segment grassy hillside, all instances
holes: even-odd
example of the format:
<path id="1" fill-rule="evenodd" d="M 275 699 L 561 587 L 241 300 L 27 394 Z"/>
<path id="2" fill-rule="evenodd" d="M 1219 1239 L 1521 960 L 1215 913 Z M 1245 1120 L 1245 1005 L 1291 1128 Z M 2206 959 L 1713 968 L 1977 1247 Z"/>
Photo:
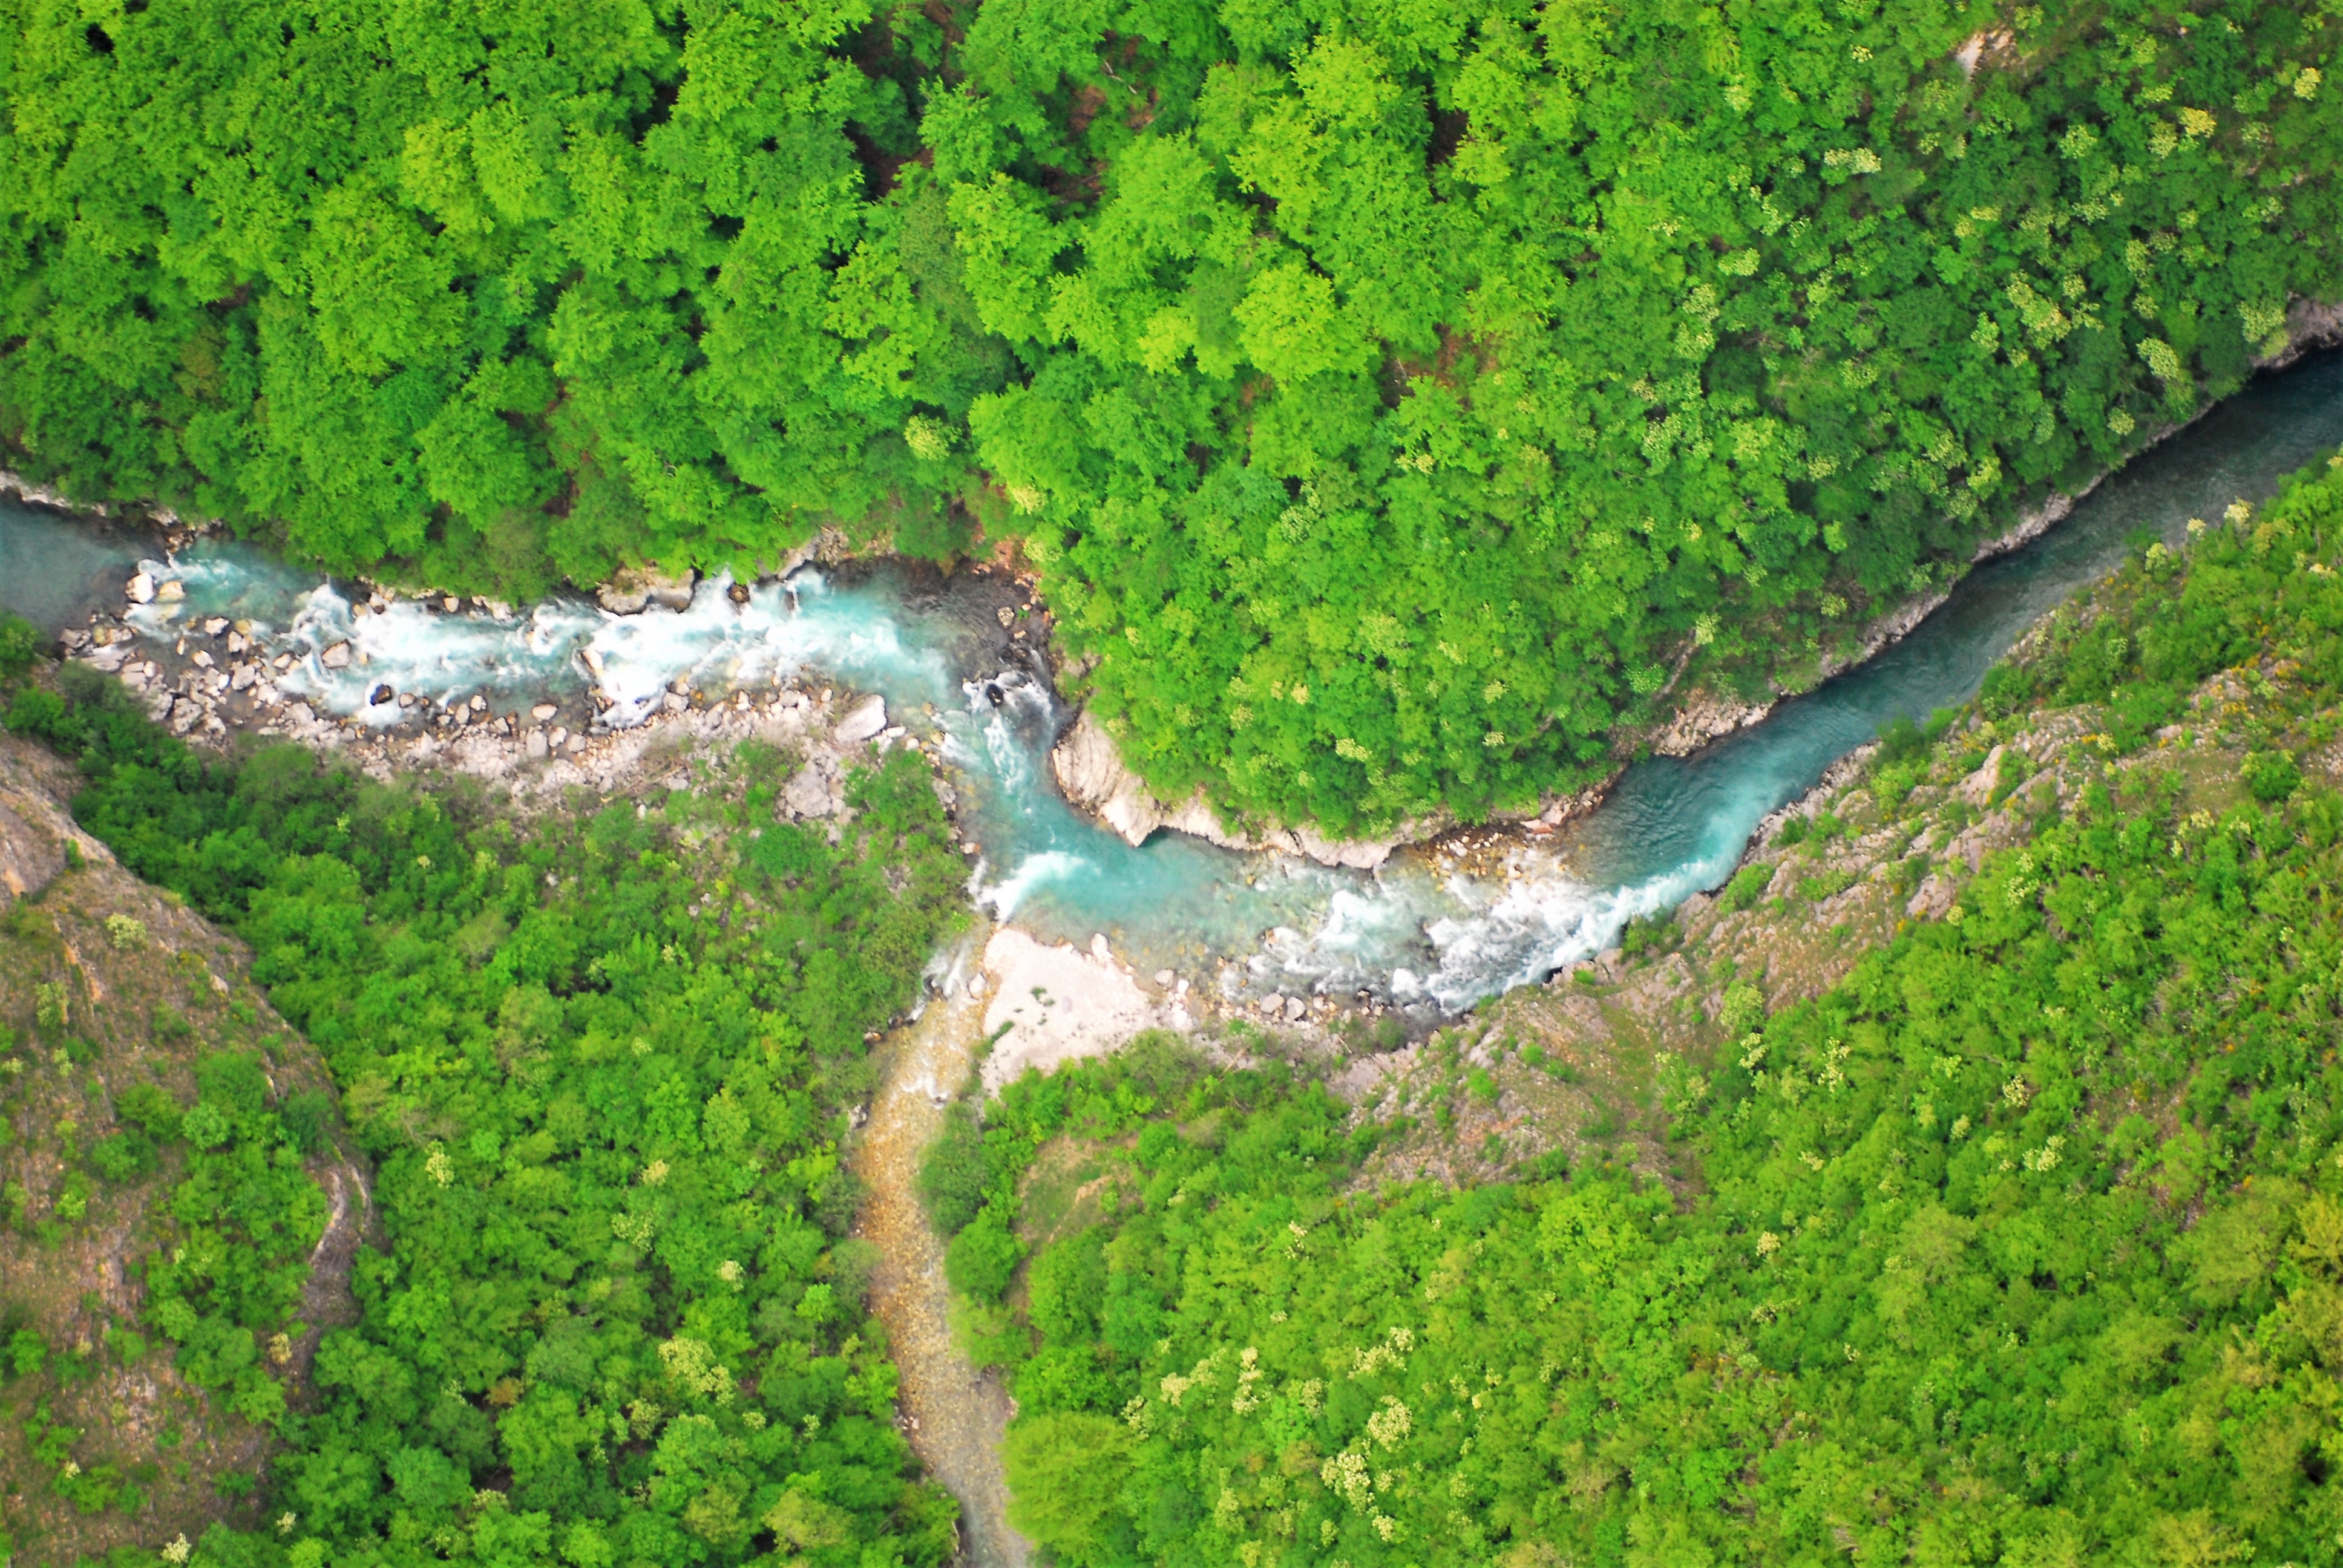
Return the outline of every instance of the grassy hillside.
<path id="1" fill-rule="evenodd" d="M 254 1484 L 288 1411 L 312 1402 L 311 1370 L 320 1333 L 356 1317 L 347 1272 L 369 1210 L 362 1171 L 344 1151 L 322 1062 L 251 985 L 244 945 L 118 867 L 102 845 L 75 832 L 64 810 L 79 779 L 39 749 L 0 735 L 0 835 L 14 885 L 0 913 L 0 1555 L 24 1564 L 62 1563 L 200 1534 L 216 1519 L 260 1523 Z"/>
<path id="2" fill-rule="evenodd" d="M 1229 811 L 1378 826 L 1445 804 L 1468 816 L 1580 783 L 1691 655 L 1752 686 L 1803 683 L 1882 606 L 1927 592 L 2026 504 L 2101 471 L 2286 342 L 2289 304 L 2338 293 L 2336 18 L 2308 0 L 2061 0 L 2024 5 L 1763 0 L 1726 9 L 1513 0 L 1277 5 L 1253 0 L 505 4 L 485 13 L 367 1 L 330 13 L 288 0 L 148 0 L 68 8 L 15 2 L 0 25 L 0 435 L 11 464 L 85 499 L 148 498 L 233 520 L 318 562 L 516 597 L 631 561 L 769 564 L 824 525 L 939 559 L 1013 534 L 1037 565 L 1102 718 L 1167 799 L 1202 785 Z"/>
<path id="3" fill-rule="evenodd" d="M 1023 1408 L 1010 1450 L 1017 1516 L 1068 1563 L 1791 1563 L 1843 1557 L 1934 1563 L 2335 1562 L 2343 1552 L 2336 1372 L 2343 1356 L 2343 1081 L 2337 1070 L 2343 761 L 2343 469 L 2331 466 L 2202 531 L 2184 555 L 2152 548 L 2111 585 L 2056 616 L 1964 712 L 1887 739 L 1865 773 L 1793 819 L 1721 895 L 1543 992 L 1515 995 L 1413 1054 L 1355 1111 L 1291 1067 L 1227 1072 L 1144 1055 L 1017 1085 L 989 1115 L 981 1224 L 1042 1245 L 1011 1284 L 1019 1326 L 997 1338 Z"/>
<path id="4" fill-rule="evenodd" d="M 690 764 L 695 787 L 585 800 L 525 819 L 473 790 L 371 784 L 289 746 L 230 757 L 196 753 L 151 725 L 111 680 L 70 668 L 15 692 L 5 722 L 79 764 L 75 819 L 140 875 L 172 890 L 251 944 L 252 979 L 323 1055 L 357 1142 L 374 1165 L 373 1228 L 350 1272 L 358 1314 L 316 1342 L 312 1397 L 255 1413 L 278 1429 L 246 1513 L 191 1543 L 197 1565 L 427 1562 L 702 1564 L 746 1562 L 780 1543 L 809 1563 L 939 1564 L 951 1553 L 956 1505 L 910 1472 L 883 1333 L 863 1310 L 870 1249 L 847 1237 L 860 1193 L 839 1162 L 848 1111 L 870 1087 L 865 1040 L 910 1002 L 927 956 L 963 915 L 963 871 L 923 759 L 900 750 L 856 771 L 831 834 L 778 819 L 773 803 L 793 760 L 758 746 Z M 233 1107 L 215 1090 L 177 1121 L 189 1144 L 253 1151 L 267 1171 L 287 1172 L 290 1101 L 273 1111 L 247 1081 Z M 254 1279 L 225 1279 L 195 1246 L 147 1271 L 205 1312 Z M 192 1379 L 223 1371 L 229 1346 L 201 1323 L 182 1335 L 176 1365 Z M 307 1250 L 324 1201 L 313 1191 L 265 1212 Z M 173 1201 L 184 1216 L 221 1197 L 216 1187 Z"/>

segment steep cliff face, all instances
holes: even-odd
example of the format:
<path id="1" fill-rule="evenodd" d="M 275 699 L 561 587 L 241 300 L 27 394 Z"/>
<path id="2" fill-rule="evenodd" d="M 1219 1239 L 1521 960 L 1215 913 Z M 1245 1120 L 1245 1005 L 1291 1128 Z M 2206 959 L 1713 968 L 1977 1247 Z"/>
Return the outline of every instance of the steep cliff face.
<path id="1" fill-rule="evenodd" d="M 1668 918 L 1628 929 L 1623 946 L 1498 1000 L 1446 1043 L 1354 1059 L 1341 1079 L 1346 1094 L 1393 1114 L 1464 1072 L 1486 1073 L 1487 1093 L 1450 1098 L 1447 1121 L 1410 1125 L 1367 1165 L 1363 1183 L 1428 1173 L 1460 1182 L 1502 1179 L 1525 1161 L 1559 1150 L 1574 1163 L 1609 1159 L 1656 1180 L 1694 1181 L 1670 1153 L 1657 1076 L 1671 1060 L 1720 1070 L 1768 1011 L 1825 995 L 1902 935 L 1926 922 L 1960 923 L 1982 896 L 1974 887 L 1994 854 L 2025 849 L 2097 792 L 2141 814 L 2140 829 L 2177 862 L 2217 821 L 2232 834 L 2258 803 L 2247 780 L 2274 757 L 2291 758 L 2308 789 L 2343 789 L 2343 712 L 2306 664 L 2268 648 L 2187 688 L 2153 734 L 2119 745 L 2107 732 L 2121 726 L 2110 702 L 2039 701 L 1994 718 L 1972 709 L 1922 753 L 1894 759 L 1869 745 L 1844 759 L 1809 793 L 1764 821 L 1728 885 L 1691 898 Z M 2068 660 L 2053 634 L 2113 614 L 2124 601 L 2105 588 L 2038 627 L 2012 651 L 2021 669 Z M 2257 921 L 2237 922 L 2241 940 Z"/>
<path id="2" fill-rule="evenodd" d="M 1248 850 L 1267 849 L 1302 855 L 1326 865 L 1369 870 L 1382 864 L 1402 840 L 1398 838 L 1353 840 L 1329 839 L 1309 829 L 1270 829 L 1259 834 L 1232 833 L 1222 827 L 1200 790 L 1180 804 L 1167 804 L 1155 797 L 1141 779 L 1123 764 L 1114 739 L 1086 709 L 1051 752 L 1052 769 L 1068 801 L 1096 815 L 1128 842 L 1136 847 L 1160 829 L 1183 832 L 1231 849 Z"/>
<path id="3" fill-rule="evenodd" d="M 173 899 L 139 880 L 73 825 L 65 803 L 78 782 L 70 768 L 0 734 L 0 1560 L 59 1564 L 130 1546 L 148 1553 L 239 1513 L 271 1451 L 270 1414 L 306 1399 L 308 1361 L 322 1329 L 354 1317 L 347 1277 L 369 1208 L 363 1172 L 340 1152 L 325 1070 L 311 1048 L 285 1027 L 246 978 L 247 952 Z M 231 1212 L 240 1200 L 266 1200 L 259 1216 Z"/>

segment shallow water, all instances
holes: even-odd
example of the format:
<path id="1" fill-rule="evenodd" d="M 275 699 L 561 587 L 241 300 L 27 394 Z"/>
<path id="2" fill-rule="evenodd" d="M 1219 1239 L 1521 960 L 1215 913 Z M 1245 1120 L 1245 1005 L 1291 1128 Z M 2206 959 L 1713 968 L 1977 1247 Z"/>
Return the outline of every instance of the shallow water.
<path id="1" fill-rule="evenodd" d="M 1013 1405 L 998 1377 L 980 1372 L 960 1351 L 950 1329 L 951 1292 L 943 1267 L 944 1243 L 933 1231 L 915 1189 L 921 1154 L 940 1130 L 948 1103 L 962 1091 L 974 1070 L 983 1035 L 984 1004 L 959 985 L 982 947 L 980 930 L 942 959 L 941 994 L 881 1047 L 884 1081 L 870 1101 L 870 1120 L 853 1147 L 853 1171 L 869 1187 L 855 1233 L 878 1247 L 882 1257 L 871 1278 L 871 1308 L 888 1330 L 888 1351 L 900 1374 L 899 1409 L 909 1439 L 930 1473 L 962 1502 L 960 1568 L 1025 1568 L 1031 1546 L 1008 1524 L 1002 1439 Z"/>
<path id="2" fill-rule="evenodd" d="M 679 678 L 706 690 L 808 676 L 885 694 L 893 718 L 935 736 L 960 779 L 962 830 L 981 847 L 975 891 L 994 915 L 1057 940 L 1104 932 L 1136 967 L 1213 974 L 1228 996 L 1368 990 L 1399 1001 L 1453 1010 L 1602 950 L 1631 916 L 1662 910 L 1727 877 L 1755 826 L 1890 719 L 1965 700 L 2017 635 L 2076 588 L 2110 571 L 2142 535 L 2179 542 L 2190 517 L 2215 518 L 2234 498 L 2264 497 L 2283 476 L 2343 444 L 2343 356 L 2326 356 L 2260 382 L 2105 483 L 2043 538 L 1974 571 L 1917 630 L 1872 660 L 1693 758 L 1636 764 L 1597 811 L 1543 844 L 1513 851 L 1504 876 L 1472 879 L 1424 851 L 1402 851 L 1376 875 L 1331 870 L 1290 857 L 1240 854 L 1167 833 L 1135 849 L 1064 804 L 1051 778 L 1046 752 L 1066 716 L 1041 683 L 985 664 L 995 655 L 946 594 L 913 590 L 903 574 L 882 569 L 849 583 L 806 572 L 731 601 L 725 578 L 702 584 L 689 610 L 617 618 L 581 599 L 553 599 L 520 614 L 446 613 L 407 600 L 361 617 L 337 587 L 241 545 L 206 543 L 152 569 L 184 584 L 185 601 L 144 606 L 133 622 L 160 639 L 203 615 L 250 620 L 265 648 L 299 659 L 276 684 L 330 712 L 387 726 L 400 714 L 385 689 L 439 699 L 478 692 L 504 710 L 592 689 L 608 703 L 606 723 L 637 724 Z M 0 601 L 55 626 L 116 597 L 136 555 L 129 538 L 22 508 L 0 506 Z M 355 651 L 347 668 L 328 668 L 321 655 L 346 639 Z"/>

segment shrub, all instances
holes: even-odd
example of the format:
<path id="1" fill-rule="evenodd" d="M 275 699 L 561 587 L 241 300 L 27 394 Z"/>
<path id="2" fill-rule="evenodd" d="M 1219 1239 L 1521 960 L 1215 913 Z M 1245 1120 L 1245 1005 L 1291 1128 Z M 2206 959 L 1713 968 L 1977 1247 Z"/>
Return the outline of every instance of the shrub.
<path id="1" fill-rule="evenodd" d="M 2244 760 L 2242 773 L 2248 789 L 2255 799 L 2265 803 L 2279 802 L 2293 795 L 2301 785 L 2302 777 L 2298 765 L 2291 755 L 2282 751 L 2249 753 Z"/>
<path id="2" fill-rule="evenodd" d="M 153 1141 L 138 1131 L 116 1133 L 100 1140 L 90 1151 L 91 1166 L 106 1180 L 120 1185 L 149 1175 L 156 1167 L 156 1152 Z"/>
<path id="3" fill-rule="evenodd" d="M 288 1142 L 305 1155 L 316 1155 L 328 1147 L 332 1111 L 331 1099 L 321 1091 L 312 1089 L 297 1091 L 287 1097 L 278 1110 L 278 1118 Z"/>
<path id="4" fill-rule="evenodd" d="M 166 1143 L 180 1137 L 183 1112 L 177 1102 L 162 1087 L 149 1081 L 131 1084 L 116 1098 L 116 1115 L 143 1130 L 151 1138 Z"/>
<path id="5" fill-rule="evenodd" d="M 956 1235 L 973 1219 L 985 1201 L 986 1169 L 981 1130 L 971 1109 L 956 1101 L 948 1111 L 943 1124 L 923 1157 L 917 1187 L 934 1229 L 947 1238 Z"/>
<path id="6" fill-rule="evenodd" d="M 996 1302 L 1005 1293 L 1024 1251 L 1004 1220 L 993 1210 L 986 1209 L 963 1227 L 946 1249 L 946 1275 L 953 1288 L 979 1302 Z"/>
<path id="7" fill-rule="evenodd" d="M 28 1328 L 21 1328 L 10 1333 L 7 1347 L 8 1370 L 13 1377 L 24 1377 L 36 1374 L 45 1368 L 49 1354 L 49 1348 L 45 1340 L 38 1332 Z"/>
<path id="8" fill-rule="evenodd" d="M 28 672 L 37 658 L 42 638 L 38 628 L 24 617 L 0 609 L 0 682 L 10 682 L 20 678 Z"/>
<path id="9" fill-rule="evenodd" d="M 1773 879 L 1775 869 L 1771 865 L 1751 864 L 1742 867 L 1727 883 L 1718 897 L 1718 907 L 1726 913 L 1739 912 L 1753 907 L 1764 897 Z"/>

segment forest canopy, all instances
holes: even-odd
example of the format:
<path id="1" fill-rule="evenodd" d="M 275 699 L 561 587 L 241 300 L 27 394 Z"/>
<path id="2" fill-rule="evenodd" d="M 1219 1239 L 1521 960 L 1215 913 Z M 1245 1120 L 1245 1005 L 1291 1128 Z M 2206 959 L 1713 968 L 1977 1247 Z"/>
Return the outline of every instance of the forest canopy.
<path id="1" fill-rule="evenodd" d="M 195 1562 L 218 1568 L 339 1568 L 427 1563 L 724 1565 L 788 1553 L 812 1568 L 938 1568 L 953 1555 L 957 1503 L 916 1471 L 894 1417 L 897 1371 L 865 1298 L 878 1249 L 848 1234 L 862 1195 L 840 1147 L 878 1073 L 865 1041 L 915 1001 L 927 956 L 965 920 L 961 865 L 925 765 L 904 749 L 851 775 L 839 841 L 774 819 L 786 757 L 753 744 L 692 769 L 698 786 L 525 818 L 471 791 L 374 783 L 286 744 L 230 758 L 198 753 L 150 722 L 108 678 L 69 667 L 59 685 L 27 684 L 6 703 L 5 725 L 76 760 L 87 781 L 74 811 L 127 866 L 231 929 L 253 949 L 251 977 L 325 1058 L 367 1173 L 370 1230 L 351 1270 L 357 1322 L 327 1325 L 297 1399 L 257 1358 L 257 1344 L 291 1335 L 324 1206 L 300 1160 L 317 1135 L 249 1059 L 215 1064 L 191 1108 L 157 1091 L 120 1109 L 146 1141 L 194 1151 L 174 1211 L 197 1232 L 182 1247 L 126 1261 L 182 1378 L 276 1435 L 264 1480 L 274 1529 L 206 1533 Z M 75 1432 L 27 1433 L 76 1508 L 136 1513 L 140 1500 L 72 1458 Z M 70 1061 L 63 1007 L 0 1040 L 0 1086 L 18 1081 L 25 1060 Z M 8 1391 L 13 1410 L 44 1354 L 36 1335 Z"/>
<path id="2" fill-rule="evenodd" d="M 1474 0 L 1410 5 L 1247 0 L 506 4 L 92 3 L 15 5 L 0 161 L 0 430 L 17 466 L 83 499 L 146 498 L 231 520 L 330 567 L 520 593 L 633 563 L 769 566 L 820 528 L 939 558 L 1013 534 L 1040 569 L 1093 702 L 1136 769 L 1167 794 L 1203 786 L 1223 810 L 1377 827 L 1444 804 L 1469 816 L 1583 780 L 1691 658 L 1728 679 L 1802 685 L 1875 607 L 1928 589 L 2025 504 L 2101 471 L 2283 345 L 2289 300 L 2335 293 L 2337 110 L 2328 8 L 2229 0 L 2025 5 L 1745 0 L 1729 6 Z"/>
<path id="3" fill-rule="evenodd" d="M 1882 799 L 1972 774 L 2001 725 L 2055 716 L 2106 727 L 2069 740 L 2076 788 L 2036 775 L 2024 837 L 1986 854 L 1941 918 L 1916 920 L 1818 998 L 1722 1011 L 1703 1047 L 1683 1057 L 1606 1029 L 1604 1050 L 1649 1060 L 1668 1152 L 1648 1166 L 1601 1145 L 1551 1151 L 1484 1184 L 1366 1180 L 1362 1158 L 1399 1120 L 1359 1115 L 1268 1051 L 1234 1070 L 1168 1038 L 1010 1084 L 985 1109 L 978 1226 L 1011 1221 L 1038 1239 L 988 1349 L 1010 1372 L 1020 1412 L 1007 1449 L 1012 1516 L 1069 1565 L 1482 1565 L 1895 1563 L 1954 1565 L 2334 1563 L 2343 1547 L 2336 1376 L 2343 1367 L 2343 1075 L 2333 1049 L 2343 949 L 2332 911 L 2343 859 L 2343 794 L 2293 758 L 2333 745 L 2343 682 L 2343 459 L 2179 554 L 2155 545 L 2087 615 L 2062 609 L 2027 661 L 1998 667 L 1976 709 L 1870 777 Z M 2246 753 L 2217 779 L 2129 719 L 2204 683 L 2260 698 L 2205 704 L 2198 737 Z M 1457 1071 L 1510 1029 L 1495 1009 L 1426 1051 Z"/>

